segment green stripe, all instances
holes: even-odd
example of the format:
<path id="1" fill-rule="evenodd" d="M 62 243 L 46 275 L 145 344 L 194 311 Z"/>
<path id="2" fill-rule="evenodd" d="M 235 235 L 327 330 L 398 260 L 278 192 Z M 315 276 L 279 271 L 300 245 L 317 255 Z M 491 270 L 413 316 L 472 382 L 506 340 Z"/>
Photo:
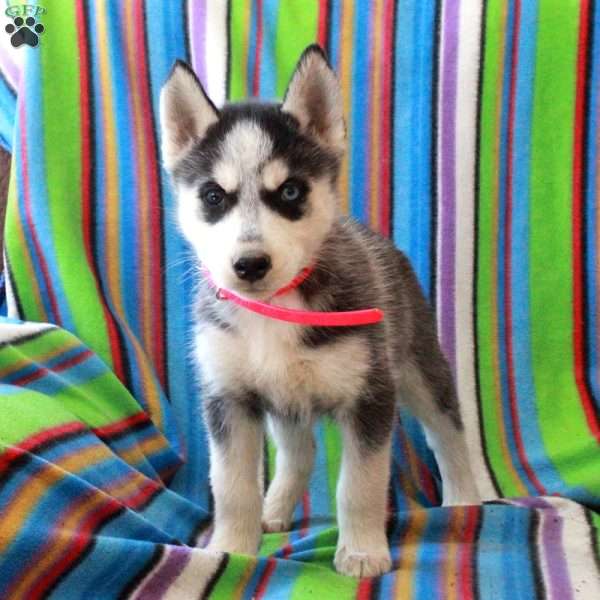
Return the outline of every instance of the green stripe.
<path id="1" fill-rule="evenodd" d="M 533 369 L 540 426 L 547 453 L 568 485 L 585 487 L 598 493 L 600 489 L 600 469 L 590 468 L 589 460 L 579 460 L 580 456 L 590 458 L 598 449 L 589 432 L 574 378 L 572 238 L 572 186 L 573 142 L 579 7 L 578 2 L 560 3 L 560 11 L 555 0 L 542 0 L 540 4 L 535 78 L 532 141 L 530 246 L 531 329 Z"/>
<path id="2" fill-rule="evenodd" d="M 247 49 L 245 46 L 248 39 L 251 23 L 246 21 L 246 14 L 250 14 L 248 10 L 248 4 L 250 0 L 231 0 L 230 17 L 231 21 L 230 26 L 229 38 L 230 42 L 230 68 L 229 99 L 233 101 L 237 101 L 247 97 L 246 81 L 247 65 L 246 59 L 247 55 Z"/>
<path id="3" fill-rule="evenodd" d="M 334 570 L 333 561 L 337 539 L 337 528 L 330 528 L 320 533 L 317 537 L 315 543 L 316 548 L 310 558 L 310 564 L 305 566 L 297 576 L 290 598 L 294 600 L 303 600 L 307 598 L 333 598 L 342 600 L 346 598 L 355 598 L 358 585 L 357 579 L 340 575 Z"/>
<path id="4" fill-rule="evenodd" d="M 275 60 L 277 67 L 276 89 L 279 97 L 283 96 L 294 68 L 303 50 L 309 45 L 315 42 L 318 30 L 318 2 L 314 0 L 310 2 L 303 0 L 287 0 L 280 3 L 278 14 L 275 51 Z"/>
<path id="5" fill-rule="evenodd" d="M 47 33 L 36 57 L 40 57 L 42 68 L 42 88 L 44 133 L 45 165 L 49 209 L 59 276 L 69 302 L 69 307 L 78 336 L 97 352 L 105 362 L 112 366 L 112 358 L 101 305 L 94 278 L 87 267 L 82 231 L 81 210 L 81 117 L 79 105 L 79 56 L 77 50 L 77 29 L 74 3 L 65 3 L 60 10 L 49 10 L 44 17 Z"/>
<path id="6" fill-rule="evenodd" d="M 72 413 L 65 409 L 61 402 L 44 394 L 25 389 L 22 393 L 3 395 L 2 400 L 2 409 L 0 413 L 0 439 L 3 444 L 12 445 L 17 444 L 34 434 L 52 427 L 77 420 Z"/>
<path id="7" fill-rule="evenodd" d="M 497 233 L 493 225 L 493 216 L 496 210 L 495 186 L 498 175 L 496 146 L 499 133 L 497 109 L 498 97 L 502 89 L 501 69 L 504 32 L 503 25 L 505 7 L 502 2 L 495 0 L 488 3 L 485 30 L 485 46 L 481 109 L 480 168 L 480 194 L 478 200 L 479 213 L 478 222 L 478 269 L 476 278 L 477 292 L 477 330 L 480 389 L 480 397 L 485 444 L 490 463 L 502 492 L 508 496 L 518 495 L 520 490 L 502 452 L 502 438 L 504 427 L 499 398 L 496 392 L 495 376 L 499 377 L 495 364 L 497 333 L 494 327 L 492 305 L 495 293 L 494 279 L 497 275 L 497 267 L 493 258 L 493 251 L 497 241 Z"/>
<path id="8" fill-rule="evenodd" d="M 326 464 L 328 480 L 328 489 L 330 504 L 330 513 L 333 517 L 337 514 L 336 497 L 336 489 L 341 465 L 342 443 L 341 434 L 337 425 L 328 417 L 323 420 L 323 434 L 326 456 Z"/>
<path id="9" fill-rule="evenodd" d="M 11 163 L 11 169 L 7 199 L 7 204 L 5 222 L 5 241 L 6 251 L 11 269 L 12 280 L 15 288 L 14 292 L 17 296 L 23 313 L 30 321 L 45 321 L 46 317 L 41 311 L 38 304 L 35 300 L 39 296 L 34 275 L 28 267 L 28 249 L 25 242 L 20 241 L 25 235 L 19 213 L 18 202 L 16 163 L 19 157 L 15 155 L 15 159 Z M 20 195 L 23 192 L 19 190 Z"/>
<path id="10" fill-rule="evenodd" d="M 234 554 L 230 554 L 228 563 L 224 571 L 219 578 L 209 597 L 213 600 L 230 600 L 238 597 L 235 593 L 239 584 L 243 580 L 248 569 L 255 569 L 256 563 L 256 559 L 250 559 L 246 556 Z"/>

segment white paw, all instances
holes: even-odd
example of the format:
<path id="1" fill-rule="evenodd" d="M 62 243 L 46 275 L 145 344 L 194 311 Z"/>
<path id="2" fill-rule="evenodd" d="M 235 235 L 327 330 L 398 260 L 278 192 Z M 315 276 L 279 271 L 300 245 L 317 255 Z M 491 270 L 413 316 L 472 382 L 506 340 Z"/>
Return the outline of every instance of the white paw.
<path id="1" fill-rule="evenodd" d="M 289 530 L 291 525 L 293 509 L 288 506 L 289 502 L 284 503 L 276 499 L 282 496 L 273 494 L 274 495 L 267 494 L 264 506 L 262 521 L 263 531 L 268 532 L 280 532 Z"/>
<path id="2" fill-rule="evenodd" d="M 271 533 L 277 533 L 285 531 L 289 529 L 289 523 L 287 526 L 282 519 L 271 519 L 267 520 L 263 518 L 262 525 L 264 532 Z"/>
<path id="3" fill-rule="evenodd" d="M 357 547 L 356 548 L 343 545 L 339 545 L 335 555 L 334 564 L 337 571 L 342 574 L 354 577 L 367 578 L 381 575 L 389 571 L 392 565 L 389 549 L 386 543 L 386 546 L 375 547 L 368 550 Z"/>
<path id="4" fill-rule="evenodd" d="M 477 492 L 472 490 L 451 490 L 445 489 L 443 493 L 443 499 L 442 506 L 446 507 L 451 506 L 462 506 L 477 505 L 481 503 L 481 500 Z"/>
<path id="5" fill-rule="evenodd" d="M 260 532 L 258 535 L 226 534 L 215 533 L 206 548 L 211 551 L 233 553 L 256 555 L 260 544 Z"/>

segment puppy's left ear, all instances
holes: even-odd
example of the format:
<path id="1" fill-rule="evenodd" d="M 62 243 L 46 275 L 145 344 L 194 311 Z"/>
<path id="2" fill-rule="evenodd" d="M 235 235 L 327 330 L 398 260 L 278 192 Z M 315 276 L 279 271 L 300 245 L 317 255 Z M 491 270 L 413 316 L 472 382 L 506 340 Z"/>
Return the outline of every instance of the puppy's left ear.
<path id="1" fill-rule="evenodd" d="M 219 120 L 219 112 L 209 98 L 194 72 L 186 63 L 177 60 L 161 91 L 160 98 L 160 115 L 162 146 L 162 157 L 166 168 L 170 170 L 184 156 L 194 143 L 202 138 L 209 127 Z"/>
<path id="2" fill-rule="evenodd" d="M 287 89 L 282 106 L 282 110 L 292 115 L 299 121 L 301 129 L 306 134 L 314 137 L 319 142 L 337 153 L 342 153 L 345 148 L 345 140 L 346 134 L 343 113 L 343 106 L 341 92 L 336 76 L 328 63 L 324 52 L 317 44 L 307 47 L 298 62 Z"/>

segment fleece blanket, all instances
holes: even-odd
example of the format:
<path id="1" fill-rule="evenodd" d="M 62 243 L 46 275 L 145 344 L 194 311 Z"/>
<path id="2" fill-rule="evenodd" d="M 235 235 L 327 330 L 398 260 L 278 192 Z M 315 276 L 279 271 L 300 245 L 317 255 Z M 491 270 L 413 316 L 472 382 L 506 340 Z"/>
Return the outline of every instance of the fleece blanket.
<path id="1" fill-rule="evenodd" d="M 0 141 L 13 152 L 6 231 L 5 266 L 8 315 L 0 321 L 0 599 L 47 598 L 236 598 L 561 599 L 600 599 L 600 269 L 600 2 L 589 0 L 318 0 L 131 0 L 125 1 L 45 0 L 28 27 L 40 39 L 1 54 Z M 419 425 L 406 413 L 395 431 L 388 527 L 394 570 L 379 578 L 360 581 L 338 575 L 331 566 L 336 543 L 335 486 L 340 457 L 340 437 L 332 422 L 319 423 L 316 468 L 289 532 L 264 535 L 259 557 L 211 553 L 202 549 L 209 537 L 212 505 L 207 476 L 208 457 L 193 364 L 189 355 L 193 270 L 188 251 L 175 227 L 173 197 L 160 164 L 157 116 L 159 90 L 176 57 L 191 63 L 217 104 L 250 96 L 279 98 L 302 48 L 316 40 L 326 48 L 343 87 L 350 148 L 340 181 L 343 208 L 391 239 L 408 254 L 437 313 L 441 341 L 456 376 L 472 461 L 485 502 L 480 506 L 440 508 L 439 475 Z M 18 25 L 13 1 L 0 31 L 5 48 Z M 273 471 L 274 451 L 269 443 L 265 455 L 265 485 Z"/>

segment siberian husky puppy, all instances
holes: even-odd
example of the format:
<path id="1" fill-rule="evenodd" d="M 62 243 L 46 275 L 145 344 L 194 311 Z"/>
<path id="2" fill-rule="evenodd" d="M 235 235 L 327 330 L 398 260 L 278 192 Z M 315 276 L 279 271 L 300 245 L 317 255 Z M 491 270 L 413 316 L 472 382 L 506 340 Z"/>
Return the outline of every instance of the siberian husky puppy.
<path id="1" fill-rule="evenodd" d="M 340 426 L 343 442 L 342 467 L 337 489 L 339 536 L 334 564 L 339 572 L 354 576 L 378 576 L 391 568 L 385 529 L 392 431 L 398 404 L 407 407 L 421 422 L 441 470 L 444 505 L 478 503 L 478 495 L 472 474 L 453 379 L 437 339 L 434 318 L 407 258 L 384 238 L 340 214 L 337 182 L 346 141 L 341 94 L 336 78 L 321 48 L 312 45 L 302 53 L 282 103 L 245 102 L 216 108 L 191 69 L 178 61 L 162 89 L 160 110 L 163 159 L 178 199 L 178 223 L 202 266 L 197 295 L 195 350 L 203 391 L 203 409 L 211 453 L 210 479 L 215 502 L 214 531 L 209 549 L 256 554 L 263 531 L 284 531 L 290 527 L 293 511 L 307 485 L 314 460 L 313 424 L 321 415 L 330 415 Z M 247 300 L 298 311 L 352 311 L 377 307 L 384 311 L 384 320 L 365 325 L 321 326 L 284 322 L 256 313 L 215 293 L 215 287 Z M 264 500 L 259 476 L 266 420 L 277 446 L 276 472 Z"/>

